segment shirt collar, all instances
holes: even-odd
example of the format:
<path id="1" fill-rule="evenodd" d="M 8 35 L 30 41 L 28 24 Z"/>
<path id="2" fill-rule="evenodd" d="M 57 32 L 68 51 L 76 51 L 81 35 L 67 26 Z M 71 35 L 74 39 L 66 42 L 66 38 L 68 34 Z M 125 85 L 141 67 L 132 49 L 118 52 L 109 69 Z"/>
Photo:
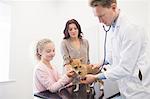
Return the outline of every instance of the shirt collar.
<path id="1" fill-rule="evenodd" d="M 114 21 L 113 21 L 111 26 L 112 28 L 113 33 L 115 28 L 115 27 L 119 16 L 119 14 Z M 120 11 L 119 12 L 120 14 Z"/>

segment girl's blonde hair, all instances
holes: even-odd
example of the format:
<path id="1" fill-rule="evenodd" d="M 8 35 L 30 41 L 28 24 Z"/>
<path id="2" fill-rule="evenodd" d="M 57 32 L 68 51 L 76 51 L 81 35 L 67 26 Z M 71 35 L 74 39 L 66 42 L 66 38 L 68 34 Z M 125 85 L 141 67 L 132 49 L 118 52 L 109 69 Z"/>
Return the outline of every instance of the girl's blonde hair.
<path id="1" fill-rule="evenodd" d="M 39 52 L 41 52 L 46 44 L 50 43 L 54 43 L 49 39 L 45 38 L 46 39 L 43 39 L 39 41 L 38 42 L 36 46 L 36 54 L 35 55 L 38 60 L 41 60 L 41 56 Z"/>

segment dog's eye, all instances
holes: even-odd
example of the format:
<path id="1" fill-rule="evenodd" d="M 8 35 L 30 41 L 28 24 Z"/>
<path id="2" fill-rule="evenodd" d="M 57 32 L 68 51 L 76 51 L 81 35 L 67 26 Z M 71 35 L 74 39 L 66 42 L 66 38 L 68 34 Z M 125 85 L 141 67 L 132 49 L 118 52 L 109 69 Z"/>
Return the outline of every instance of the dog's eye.
<path id="1" fill-rule="evenodd" d="M 73 67 L 76 69 L 77 69 L 77 66 Z"/>
<path id="2" fill-rule="evenodd" d="M 78 67 L 81 68 L 81 66 Z"/>

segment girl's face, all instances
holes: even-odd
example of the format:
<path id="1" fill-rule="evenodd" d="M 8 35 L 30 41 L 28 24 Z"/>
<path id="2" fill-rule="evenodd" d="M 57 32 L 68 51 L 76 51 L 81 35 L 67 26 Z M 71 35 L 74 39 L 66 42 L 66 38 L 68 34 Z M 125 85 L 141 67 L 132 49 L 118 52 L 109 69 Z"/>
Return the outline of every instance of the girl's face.
<path id="1" fill-rule="evenodd" d="M 48 62 L 52 60 L 55 55 L 55 48 L 53 43 L 48 43 L 46 44 L 45 44 L 42 51 L 41 52 L 41 60 L 47 61 Z"/>
<path id="2" fill-rule="evenodd" d="M 78 38 L 78 33 L 79 35 L 78 31 L 79 31 L 77 27 L 74 23 L 70 24 L 69 25 L 68 31 L 71 38 Z"/>

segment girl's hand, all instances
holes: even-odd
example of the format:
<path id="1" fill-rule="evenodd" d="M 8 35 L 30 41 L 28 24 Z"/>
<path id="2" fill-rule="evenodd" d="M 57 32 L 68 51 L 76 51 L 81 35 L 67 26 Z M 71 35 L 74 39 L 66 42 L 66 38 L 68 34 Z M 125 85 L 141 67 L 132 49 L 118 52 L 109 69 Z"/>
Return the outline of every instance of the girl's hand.
<path id="1" fill-rule="evenodd" d="M 70 64 L 66 64 L 65 67 L 66 71 L 70 71 L 72 69 Z"/>
<path id="2" fill-rule="evenodd" d="M 69 70 L 68 72 L 67 70 L 67 75 L 70 79 L 71 76 L 73 78 L 77 76 L 77 75 L 74 70 Z"/>

